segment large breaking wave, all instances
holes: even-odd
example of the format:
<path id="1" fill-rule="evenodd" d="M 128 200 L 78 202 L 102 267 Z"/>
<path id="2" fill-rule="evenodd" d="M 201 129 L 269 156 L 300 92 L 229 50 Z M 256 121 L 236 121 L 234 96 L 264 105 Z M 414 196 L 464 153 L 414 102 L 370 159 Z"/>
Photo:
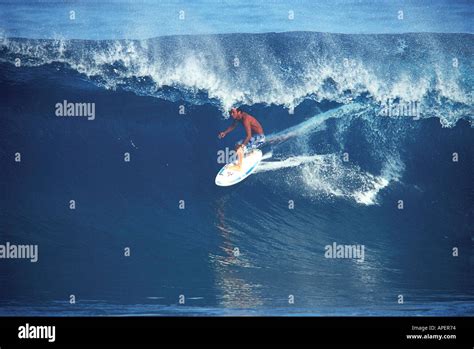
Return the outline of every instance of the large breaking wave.
<path id="1" fill-rule="evenodd" d="M 35 66 L 58 63 L 61 68 L 73 69 L 104 88 L 130 90 L 137 94 L 153 96 L 173 101 L 183 100 L 197 104 L 213 103 L 224 111 L 233 105 L 275 104 L 284 106 L 291 111 L 305 100 L 332 101 L 343 104 L 362 98 L 375 109 L 380 109 L 388 99 L 401 104 L 416 101 L 419 105 L 419 117 L 437 117 L 444 126 L 452 126 L 461 118 L 473 119 L 473 60 L 474 34 L 443 34 L 425 33 L 390 35 L 350 35 L 306 32 L 285 33 L 204 35 L 196 36 L 172 36 L 141 40 L 88 41 L 84 40 L 41 40 L 4 38 L 0 46 L 0 61 L 13 63 L 19 58 L 22 65 Z"/>

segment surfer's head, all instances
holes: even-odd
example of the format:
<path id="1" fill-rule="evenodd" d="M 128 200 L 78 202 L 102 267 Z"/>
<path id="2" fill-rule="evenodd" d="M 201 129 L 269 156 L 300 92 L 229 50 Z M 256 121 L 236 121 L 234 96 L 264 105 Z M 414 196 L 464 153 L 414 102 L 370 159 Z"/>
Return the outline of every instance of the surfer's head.
<path id="1" fill-rule="evenodd" d="M 236 120 L 240 120 L 242 117 L 242 112 L 237 108 L 231 108 L 231 110 L 229 112 L 230 116 L 234 119 Z"/>

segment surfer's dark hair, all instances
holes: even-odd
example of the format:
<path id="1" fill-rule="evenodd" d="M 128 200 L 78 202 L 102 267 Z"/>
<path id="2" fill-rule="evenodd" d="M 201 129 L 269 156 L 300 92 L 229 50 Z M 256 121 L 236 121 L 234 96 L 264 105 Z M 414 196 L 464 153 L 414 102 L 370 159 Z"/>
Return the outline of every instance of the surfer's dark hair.
<path id="1" fill-rule="evenodd" d="M 234 107 L 230 109 L 228 113 L 229 113 L 230 116 L 232 116 L 232 112 L 235 108 L 236 111 L 241 111 L 239 108 L 235 107 Z"/>

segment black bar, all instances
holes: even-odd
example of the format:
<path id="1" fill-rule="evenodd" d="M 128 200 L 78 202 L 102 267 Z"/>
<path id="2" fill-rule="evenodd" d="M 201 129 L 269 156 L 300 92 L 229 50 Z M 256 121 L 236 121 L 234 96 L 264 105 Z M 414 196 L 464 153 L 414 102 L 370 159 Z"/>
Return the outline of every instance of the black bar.
<path id="1" fill-rule="evenodd" d="M 237 344 L 253 339 L 256 332 L 270 342 L 277 341 L 283 337 L 288 341 L 310 340 L 313 344 L 320 343 L 341 344 L 359 345 L 364 344 L 393 344 L 405 347 L 434 347 L 455 348 L 459 347 L 472 348 L 474 343 L 474 320 L 468 317 L 373 317 L 358 318 L 354 317 L 310 317 L 296 318 L 284 317 L 105 317 L 0 317 L 0 349 L 19 347 L 62 347 L 76 345 L 90 346 L 97 344 L 118 343 L 123 344 L 156 343 L 158 347 L 164 345 L 165 341 L 176 343 L 184 341 L 198 342 L 207 338 L 218 342 L 218 336 L 226 335 L 227 340 Z M 48 338 L 36 339 L 18 339 L 20 326 L 27 326 L 55 326 L 55 342 L 48 342 Z M 456 339 L 450 338 L 407 338 L 407 335 L 431 336 L 436 335 L 455 335 Z M 260 329 L 265 331 L 247 331 L 251 329 Z M 266 331 L 268 329 L 277 329 L 278 331 Z M 192 336 L 189 330 L 194 330 Z"/>

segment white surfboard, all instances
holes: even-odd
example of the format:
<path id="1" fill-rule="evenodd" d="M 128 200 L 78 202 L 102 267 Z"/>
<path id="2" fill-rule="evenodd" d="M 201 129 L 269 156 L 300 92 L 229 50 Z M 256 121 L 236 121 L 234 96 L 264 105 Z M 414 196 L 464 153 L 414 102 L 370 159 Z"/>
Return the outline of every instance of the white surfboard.
<path id="1" fill-rule="evenodd" d="M 215 179 L 215 184 L 219 186 L 230 186 L 238 183 L 242 181 L 250 175 L 256 168 L 262 159 L 262 150 L 257 149 L 247 154 L 246 154 L 242 162 L 242 166 L 241 170 L 234 170 L 228 169 L 232 166 L 236 164 L 236 162 L 225 165 L 218 173 Z"/>

